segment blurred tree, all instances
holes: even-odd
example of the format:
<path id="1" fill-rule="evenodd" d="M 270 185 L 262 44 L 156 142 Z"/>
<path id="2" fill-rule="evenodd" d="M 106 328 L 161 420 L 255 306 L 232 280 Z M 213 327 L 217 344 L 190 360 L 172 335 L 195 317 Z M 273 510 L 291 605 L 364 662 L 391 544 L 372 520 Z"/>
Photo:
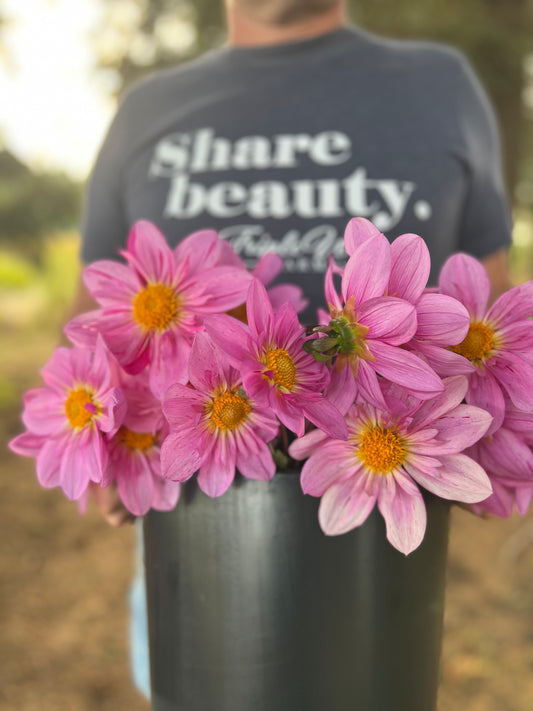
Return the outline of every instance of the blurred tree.
<path id="1" fill-rule="evenodd" d="M 14 251 L 23 252 L 37 262 L 41 255 L 42 237 L 56 230 L 73 228 L 80 220 L 82 186 L 61 173 L 36 173 L 4 149 L 0 154 L 0 245 Z"/>
<path id="2" fill-rule="evenodd" d="M 492 99 L 499 117 L 505 149 L 505 169 L 509 190 L 516 184 L 520 170 L 522 115 L 523 58 L 530 50 L 533 33 L 533 0 L 393 0 L 347 0 L 353 22 L 379 34 L 400 38 L 424 38 L 453 44 L 465 52 L 481 77 Z M 114 90 L 119 91 L 127 84 L 154 69 L 175 64 L 190 58 L 222 42 L 224 37 L 223 18 L 223 0 L 101 0 L 106 9 L 104 26 L 95 41 L 101 66 L 112 73 Z"/>

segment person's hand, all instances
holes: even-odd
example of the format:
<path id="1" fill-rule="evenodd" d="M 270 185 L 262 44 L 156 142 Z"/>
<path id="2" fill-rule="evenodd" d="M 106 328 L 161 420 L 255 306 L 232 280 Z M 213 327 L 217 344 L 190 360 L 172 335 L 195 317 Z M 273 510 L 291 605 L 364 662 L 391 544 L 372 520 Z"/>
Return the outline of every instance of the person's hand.
<path id="1" fill-rule="evenodd" d="M 118 527 L 127 524 L 132 524 L 136 517 L 128 511 L 124 506 L 120 498 L 115 485 L 112 484 L 104 488 L 95 483 L 91 483 L 90 488 L 97 505 L 108 524 L 114 527 Z"/>

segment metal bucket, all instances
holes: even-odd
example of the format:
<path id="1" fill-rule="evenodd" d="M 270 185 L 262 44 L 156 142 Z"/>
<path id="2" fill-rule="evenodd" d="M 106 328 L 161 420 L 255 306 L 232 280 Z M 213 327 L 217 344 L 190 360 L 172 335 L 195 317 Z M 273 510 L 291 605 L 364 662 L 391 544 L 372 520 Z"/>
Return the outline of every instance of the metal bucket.
<path id="1" fill-rule="evenodd" d="M 212 501 L 192 482 L 187 482 L 176 510 L 169 513 L 149 512 L 144 527 L 153 711 L 430 711 L 435 708 L 439 673 L 449 515 L 449 504 L 434 497 L 427 497 L 428 525 L 423 545 L 406 558 L 386 542 L 384 522 L 376 510 L 360 529 L 338 537 L 326 537 L 317 521 L 318 500 L 302 494 L 297 473 L 277 474 L 269 484 L 239 478 L 225 495 Z"/>

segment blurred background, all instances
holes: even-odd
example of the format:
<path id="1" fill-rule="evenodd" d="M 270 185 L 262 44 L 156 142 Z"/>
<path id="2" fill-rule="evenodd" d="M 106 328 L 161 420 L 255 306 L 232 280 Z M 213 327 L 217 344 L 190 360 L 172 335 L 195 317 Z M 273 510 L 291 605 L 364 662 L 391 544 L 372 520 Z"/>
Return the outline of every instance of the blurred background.
<path id="1" fill-rule="evenodd" d="M 39 382 L 38 371 L 53 351 L 78 277 L 78 234 L 84 182 L 122 90 L 131 82 L 157 68 L 182 62 L 224 41 L 222 0 L 0 0 L 0 440 L 0 711 L 110 710 L 146 711 L 148 705 L 131 687 L 128 668 L 127 597 L 132 568 L 133 529 L 110 530 L 92 508 L 84 517 L 58 492 L 38 488 L 32 461 L 14 458 L 4 444 L 20 430 L 21 393 Z M 458 508 L 453 511 L 439 711 L 531 711 L 533 707 L 533 517 L 482 521 Z M 352 21 L 385 36 L 435 39 L 455 45 L 467 54 L 490 94 L 499 119 L 505 154 L 505 174 L 515 220 L 511 264 L 515 284 L 533 278 L 533 0 L 350 0 Z"/>

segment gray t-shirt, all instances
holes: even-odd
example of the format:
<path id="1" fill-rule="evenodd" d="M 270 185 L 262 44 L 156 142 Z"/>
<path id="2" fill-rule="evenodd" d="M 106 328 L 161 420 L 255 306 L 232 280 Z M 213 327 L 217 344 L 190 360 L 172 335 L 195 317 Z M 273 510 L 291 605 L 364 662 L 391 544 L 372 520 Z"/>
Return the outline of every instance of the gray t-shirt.
<path id="1" fill-rule="evenodd" d="M 116 256 L 135 220 L 148 219 L 158 224 L 172 245 L 199 229 L 214 228 L 227 238 L 246 262 L 253 264 L 264 252 L 275 250 L 284 258 L 285 271 L 279 279 L 300 284 L 313 303 L 306 315 L 308 319 L 324 301 L 322 279 L 330 253 L 342 262 L 344 226 L 353 215 L 371 219 L 390 239 L 404 232 L 415 232 L 425 238 L 432 256 L 432 281 L 449 254 L 460 249 L 481 258 L 510 243 L 511 221 L 502 180 L 498 132 L 489 102 L 464 57 L 452 48 L 425 42 L 404 42 L 382 39 L 358 29 L 346 27 L 308 41 L 259 48 L 221 48 L 174 70 L 158 73 L 130 90 L 123 100 L 101 150 L 89 182 L 84 219 L 82 257 L 85 262 Z"/>

